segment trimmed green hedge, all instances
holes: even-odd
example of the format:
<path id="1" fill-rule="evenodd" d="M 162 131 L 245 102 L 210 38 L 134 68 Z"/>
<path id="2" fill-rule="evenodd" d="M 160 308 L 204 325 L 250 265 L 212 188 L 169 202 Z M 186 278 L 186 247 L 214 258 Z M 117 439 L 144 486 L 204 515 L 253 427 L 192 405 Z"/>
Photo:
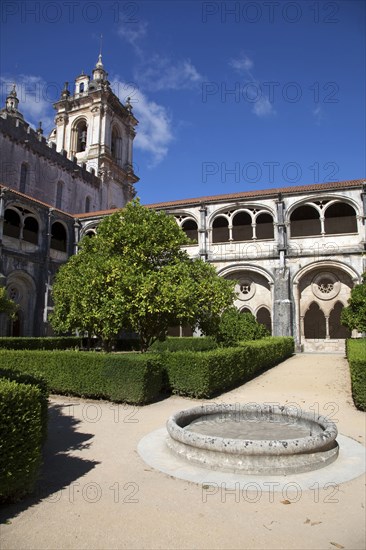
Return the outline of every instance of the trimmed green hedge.
<path id="1" fill-rule="evenodd" d="M 0 349 L 36 350 L 58 350 L 73 349 L 82 345 L 82 339 L 79 337 L 0 337 Z"/>
<path id="2" fill-rule="evenodd" d="M 190 351 L 171 353 L 166 352 L 161 356 L 169 388 L 173 393 L 198 398 L 209 398 L 231 388 L 240 385 L 257 372 L 272 367 L 293 354 L 294 350 L 294 343 L 293 338 L 267 338 L 260 340 L 242 343 L 238 348 L 221 348 L 205 352 L 194 352 Z"/>
<path id="3" fill-rule="evenodd" d="M 45 413 L 44 406 L 47 401 L 45 386 L 42 381 L 38 381 L 31 377 L 16 376 L 2 371 L 1 376 L 7 376 L 7 378 L 0 377 L 0 501 L 17 500 L 33 490 L 41 463 L 41 449 L 47 427 L 47 413 Z M 21 383 L 22 378 L 27 383 Z"/>
<path id="4" fill-rule="evenodd" d="M 151 354 L 108 354 L 92 352 L 58 351 L 34 351 L 0 350 L 0 362 L 6 369 L 12 369 L 28 374 L 41 374 L 47 382 L 51 392 L 59 394 L 66 394 L 97 399 L 102 398 L 117 402 L 124 402 L 138 404 L 146 403 L 154 400 L 160 391 L 162 375 L 158 356 Z"/>
<path id="5" fill-rule="evenodd" d="M 38 388 L 40 392 L 41 415 L 42 425 L 42 440 L 44 443 L 47 437 L 48 413 L 48 404 L 49 388 L 46 380 L 38 372 L 35 376 L 26 374 L 13 370 L 0 368 L 0 379 L 3 378 L 23 384 L 29 384 L 34 386 Z"/>
<path id="6" fill-rule="evenodd" d="M 350 369 L 353 399 L 356 407 L 361 410 L 366 411 L 366 338 L 360 339 L 348 339 L 346 345 L 347 358 L 349 363 Z"/>
<path id="7" fill-rule="evenodd" d="M 150 347 L 150 351 L 163 352 L 167 351 L 171 352 L 184 351 L 206 351 L 218 348 L 218 345 L 214 339 L 210 337 L 168 337 L 164 342 L 157 341 Z"/>

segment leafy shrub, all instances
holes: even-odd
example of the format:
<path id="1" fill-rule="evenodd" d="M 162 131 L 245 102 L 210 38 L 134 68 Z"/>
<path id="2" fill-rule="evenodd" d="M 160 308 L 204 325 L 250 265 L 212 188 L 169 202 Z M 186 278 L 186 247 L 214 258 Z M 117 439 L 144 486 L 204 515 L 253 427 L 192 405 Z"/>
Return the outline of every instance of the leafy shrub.
<path id="1" fill-rule="evenodd" d="M 28 374 L 24 374 L 15 370 L 7 369 L 0 368 L 0 379 L 4 378 L 19 383 L 32 385 L 38 388 L 40 392 L 41 415 L 42 425 L 42 442 L 46 441 L 47 435 L 48 413 L 48 402 L 49 390 L 48 385 L 45 379 L 39 374 L 33 376 Z"/>
<path id="2" fill-rule="evenodd" d="M 43 349 L 46 350 L 56 350 L 73 349 L 77 347 L 81 348 L 81 343 L 82 339 L 79 337 L 0 337 L 0 348 L 6 349 L 33 350 Z"/>
<path id="3" fill-rule="evenodd" d="M 20 383 L 14 380 L 0 378 L 0 501 L 16 500 L 33 490 L 41 462 L 42 429 L 42 404 L 43 396 L 40 388 L 30 384 Z"/>
<path id="4" fill-rule="evenodd" d="M 350 368 L 353 398 L 355 405 L 358 409 L 366 411 L 366 338 L 361 339 L 348 339 L 346 344 L 347 356 Z"/>
<path id="5" fill-rule="evenodd" d="M 244 313 L 240 313 L 237 308 L 232 307 L 224 311 L 218 325 L 214 330 L 212 334 L 219 344 L 225 347 L 231 347 L 236 345 L 241 341 L 255 340 L 269 336 L 269 332 L 264 325 L 257 322 L 255 317 L 250 312 Z"/>
<path id="6" fill-rule="evenodd" d="M 4 367 L 29 374 L 41 374 L 47 382 L 51 392 L 93 398 L 103 398 L 118 402 L 125 402 L 139 404 L 148 402 L 154 399 L 160 391 L 161 385 L 161 369 L 159 363 L 159 357 L 151 354 L 109 354 L 90 352 L 58 351 L 34 351 L 0 350 L 0 360 Z"/>
<path id="7" fill-rule="evenodd" d="M 293 354 L 294 348 L 293 338 L 280 338 L 269 338 L 252 342 L 244 342 L 234 348 L 221 348 L 204 352 L 185 351 L 173 353 L 165 352 L 161 357 L 170 389 L 174 393 L 199 398 L 208 398 L 240 384 L 261 370 L 274 366 Z"/>
<path id="8" fill-rule="evenodd" d="M 211 337 L 169 337 L 164 341 L 157 341 L 150 347 L 150 351 L 164 352 L 165 351 L 173 352 L 180 351 L 205 351 L 217 348 L 217 344 L 215 340 Z"/>

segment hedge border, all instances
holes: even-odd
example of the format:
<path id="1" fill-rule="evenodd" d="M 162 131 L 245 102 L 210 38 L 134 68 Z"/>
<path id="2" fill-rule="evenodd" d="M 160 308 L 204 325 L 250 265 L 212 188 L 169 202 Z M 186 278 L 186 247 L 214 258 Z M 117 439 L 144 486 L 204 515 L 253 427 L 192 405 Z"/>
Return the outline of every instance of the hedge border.
<path id="1" fill-rule="evenodd" d="M 350 369 L 352 391 L 352 395 L 355 406 L 362 411 L 366 411 L 366 338 L 362 338 L 360 339 L 348 339 L 346 342 L 346 353 Z"/>

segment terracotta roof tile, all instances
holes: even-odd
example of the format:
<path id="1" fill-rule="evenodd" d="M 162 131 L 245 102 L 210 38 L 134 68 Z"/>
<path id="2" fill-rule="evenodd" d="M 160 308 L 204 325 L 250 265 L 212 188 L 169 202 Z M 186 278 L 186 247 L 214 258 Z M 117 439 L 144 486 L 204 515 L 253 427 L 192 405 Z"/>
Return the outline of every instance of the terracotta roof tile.
<path id="1" fill-rule="evenodd" d="M 362 187 L 363 184 L 366 184 L 366 180 L 360 179 L 358 180 L 349 180 L 337 182 L 314 184 L 288 187 L 239 192 L 228 194 L 198 197 L 150 204 L 145 205 L 150 208 L 161 208 L 200 204 L 201 203 L 210 203 L 231 200 L 236 200 L 250 198 L 260 198 L 278 195 L 279 193 L 291 195 L 306 192 L 316 192 L 328 190 L 344 189 L 358 187 Z"/>
<path id="2" fill-rule="evenodd" d="M 71 214 L 56 208 L 49 204 L 41 201 L 29 195 L 20 192 L 10 187 L 3 184 L 0 184 L 0 188 L 4 189 L 5 190 L 7 189 L 16 195 L 17 195 L 21 198 L 24 198 L 32 202 L 43 206 L 47 208 L 51 208 L 55 211 L 59 212 L 68 217 L 72 218 L 75 216 Z"/>

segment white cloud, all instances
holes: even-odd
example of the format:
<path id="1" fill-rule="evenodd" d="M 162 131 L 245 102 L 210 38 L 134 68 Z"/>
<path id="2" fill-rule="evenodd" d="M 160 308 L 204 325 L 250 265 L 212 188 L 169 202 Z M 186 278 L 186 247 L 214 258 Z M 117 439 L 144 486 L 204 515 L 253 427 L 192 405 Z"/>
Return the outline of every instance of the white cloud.
<path id="1" fill-rule="evenodd" d="M 254 114 L 260 117 L 263 117 L 275 114 L 276 110 L 275 112 L 273 105 L 266 96 L 262 96 L 254 103 L 252 111 Z"/>
<path id="2" fill-rule="evenodd" d="M 273 105 L 270 101 L 268 97 L 263 94 L 263 87 L 259 81 L 254 77 L 251 71 L 255 63 L 244 53 L 241 53 L 239 57 L 229 61 L 229 66 L 237 72 L 241 74 L 246 85 L 252 85 L 253 89 L 258 90 L 262 90 L 258 98 L 253 97 L 253 102 L 252 113 L 259 117 L 263 118 L 277 113 L 276 112 Z"/>
<path id="3" fill-rule="evenodd" d="M 23 115 L 26 121 L 36 128 L 41 120 L 45 135 L 50 132 L 54 125 L 54 118 L 55 112 L 53 108 L 53 103 L 59 98 L 61 90 L 59 84 L 52 82 L 47 82 L 39 76 L 29 75 L 19 75 L 16 77 L 0 77 L 1 93 L 3 105 L 6 97 L 11 90 L 14 83 L 16 86 L 16 90 L 19 101 L 18 109 Z"/>
<path id="4" fill-rule="evenodd" d="M 136 53 L 142 55 L 142 51 L 139 44 L 146 35 L 148 25 L 146 21 L 140 21 L 135 23 L 133 22 L 122 23 L 118 29 L 118 35 L 126 41 L 135 49 Z"/>
<path id="5" fill-rule="evenodd" d="M 149 154 L 151 159 L 149 167 L 154 167 L 164 159 L 168 152 L 168 147 L 173 139 L 170 116 L 165 108 L 157 103 L 148 99 L 141 91 L 136 88 L 131 91 L 131 85 L 124 83 L 117 78 L 112 83 L 113 90 L 124 104 L 126 100 L 126 90 L 130 90 L 131 103 L 133 107 L 133 113 L 139 121 L 136 137 L 134 143 L 137 148 Z"/>
<path id="6" fill-rule="evenodd" d="M 189 59 L 173 62 L 168 58 L 156 54 L 139 65 L 135 71 L 135 79 L 146 89 L 152 91 L 173 90 L 190 89 L 194 87 L 204 79 Z"/>
<path id="7" fill-rule="evenodd" d="M 239 58 L 230 60 L 229 65 L 235 70 L 239 72 L 247 72 L 251 70 L 254 64 L 252 60 L 245 54 L 242 54 Z"/>

